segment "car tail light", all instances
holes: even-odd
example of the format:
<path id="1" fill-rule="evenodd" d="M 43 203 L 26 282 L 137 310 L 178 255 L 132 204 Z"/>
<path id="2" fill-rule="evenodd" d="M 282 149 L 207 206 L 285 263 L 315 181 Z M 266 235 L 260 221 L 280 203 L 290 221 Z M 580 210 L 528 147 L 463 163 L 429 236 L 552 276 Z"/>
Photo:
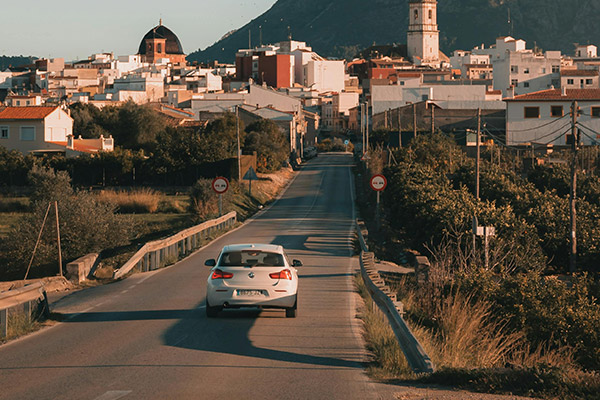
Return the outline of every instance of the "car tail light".
<path id="1" fill-rule="evenodd" d="M 225 272 L 219 269 L 217 269 L 213 271 L 213 273 L 211 279 L 215 280 L 216 279 L 229 279 L 233 278 L 233 273 Z"/>
<path id="2" fill-rule="evenodd" d="M 270 278 L 275 279 L 281 279 L 292 280 L 292 275 L 290 270 L 286 269 L 283 270 L 279 272 L 269 274 Z"/>

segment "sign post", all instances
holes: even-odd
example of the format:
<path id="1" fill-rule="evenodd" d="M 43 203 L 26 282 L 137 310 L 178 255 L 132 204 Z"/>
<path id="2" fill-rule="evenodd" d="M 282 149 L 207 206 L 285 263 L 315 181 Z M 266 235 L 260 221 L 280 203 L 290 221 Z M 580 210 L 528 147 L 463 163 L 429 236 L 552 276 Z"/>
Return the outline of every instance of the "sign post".
<path id="1" fill-rule="evenodd" d="M 377 192 L 376 214 L 376 218 L 377 230 L 379 230 L 381 225 L 380 220 L 380 193 L 386 188 L 387 184 L 387 179 L 382 175 L 378 174 L 373 176 L 370 181 L 370 185 L 373 190 Z"/>
<path id="2" fill-rule="evenodd" d="M 226 192 L 228 190 L 229 186 L 229 181 L 224 177 L 216 177 L 212 182 L 212 187 L 213 191 L 219 195 L 219 216 L 222 216 L 222 194 Z"/>
<path id="3" fill-rule="evenodd" d="M 258 178 L 252 166 L 250 166 L 250 167 L 243 177 L 244 180 L 248 180 L 249 182 L 249 194 L 251 197 L 251 184 L 252 180 L 257 180 Z"/>

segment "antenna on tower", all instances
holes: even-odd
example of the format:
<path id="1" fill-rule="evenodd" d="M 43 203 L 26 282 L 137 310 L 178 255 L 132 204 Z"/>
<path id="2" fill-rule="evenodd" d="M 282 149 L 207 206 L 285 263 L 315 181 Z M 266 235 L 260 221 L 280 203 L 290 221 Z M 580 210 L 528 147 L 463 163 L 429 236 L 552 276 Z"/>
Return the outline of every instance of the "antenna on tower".
<path id="1" fill-rule="evenodd" d="M 508 22 L 507 20 L 509 32 L 509 36 L 513 36 L 513 24 L 511 19 L 510 6 L 508 9 Z"/>
<path id="2" fill-rule="evenodd" d="M 290 40 L 291 42 L 292 38 L 291 28 L 288 24 L 287 28 L 288 30 L 288 40 Z"/>

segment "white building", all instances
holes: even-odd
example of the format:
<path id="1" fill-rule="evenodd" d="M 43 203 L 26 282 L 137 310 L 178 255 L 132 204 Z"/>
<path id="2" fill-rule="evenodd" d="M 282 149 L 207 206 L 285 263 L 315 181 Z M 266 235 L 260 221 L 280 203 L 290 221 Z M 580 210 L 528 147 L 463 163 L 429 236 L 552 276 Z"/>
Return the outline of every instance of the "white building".
<path id="1" fill-rule="evenodd" d="M 596 69 L 565 69 L 560 72 L 561 81 L 560 86 L 561 88 L 576 89 L 587 89 L 600 88 L 599 79 L 599 71 Z"/>
<path id="2" fill-rule="evenodd" d="M 578 117 L 579 127 L 582 133 L 580 139 L 584 145 L 600 145 L 600 89 L 551 89 L 518 96 L 504 100 L 507 104 L 506 123 L 506 145 L 516 145 L 530 143 L 545 145 L 567 145 L 567 137 L 571 132 L 571 118 L 570 114 L 572 103 L 576 100 L 581 111 Z"/>
<path id="3" fill-rule="evenodd" d="M 576 46 L 575 53 L 575 57 L 578 58 L 597 58 L 597 46 L 593 45 L 578 45 L 580 46 Z"/>
<path id="4" fill-rule="evenodd" d="M 440 104 L 444 109 L 504 109 L 506 106 L 502 99 L 502 94 L 498 91 L 490 91 L 486 85 L 423 85 L 415 86 L 383 85 L 374 85 L 371 90 L 371 110 L 373 115 L 410 104 L 417 103 L 424 101 L 433 101 Z"/>
<path id="5" fill-rule="evenodd" d="M 513 51 L 508 50 L 503 57 L 492 59 L 494 82 L 494 89 L 501 90 L 506 97 L 513 89 L 515 95 L 519 95 L 557 87 L 560 85 L 560 71 L 562 63 L 561 51 L 549 51 L 542 54 L 536 53 L 531 50 Z"/>
<path id="6" fill-rule="evenodd" d="M 158 73 L 145 72 L 143 73 L 135 73 L 129 74 L 121 78 L 114 80 L 114 86 L 111 91 L 113 94 L 113 100 L 124 100 L 131 99 L 138 103 L 149 101 L 158 101 L 164 97 L 164 79 L 162 74 Z M 124 92 L 121 94 L 118 92 Z"/>
<path id="7" fill-rule="evenodd" d="M 344 61 L 332 60 L 327 60 L 320 58 L 322 59 L 312 59 L 303 66 L 303 75 L 304 80 L 299 82 L 306 87 L 314 89 L 321 93 L 330 91 L 335 92 L 342 92 L 345 87 L 345 68 Z"/>

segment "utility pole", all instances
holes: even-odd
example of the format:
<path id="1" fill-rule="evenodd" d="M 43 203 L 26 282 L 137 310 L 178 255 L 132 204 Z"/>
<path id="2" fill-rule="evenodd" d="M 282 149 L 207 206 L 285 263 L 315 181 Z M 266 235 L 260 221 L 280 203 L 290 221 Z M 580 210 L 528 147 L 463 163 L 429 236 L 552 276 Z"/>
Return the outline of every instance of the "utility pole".
<path id="1" fill-rule="evenodd" d="M 59 269 L 59 273 L 62 278 L 63 275 L 62 260 L 61 241 L 60 232 L 59 217 L 58 206 L 57 201 L 54 202 L 55 207 L 56 223 L 57 235 L 58 257 Z"/>
<path id="2" fill-rule="evenodd" d="M 481 119 L 481 110 L 482 109 L 478 108 L 477 113 L 477 127 L 476 150 L 476 189 L 475 193 L 476 197 L 476 201 L 479 202 L 480 186 L 479 178 L 480 172 L 480 151 Z"/>
<path id="3" fill-rule="evenodd" d="M 431 134 L 434 134 L 435 128 L 435 108 L 433 103 L 431 103 Z"/>
<path id="4" fill-rule="evenodd" d="M 362 143 L 362 151 L 364 157 L 365 151 L 365 127 L 364 108 L 364 103 L 360 103 L 360 108 L 361 116 L 360 121 L 361 125 Z"/>
<path id="5" fill-rule="evenodd" d="M 417 136 L 417 118 L 416 107 L 416 103 L 413 103 L 413 137 L 416 138 Z"/>
<path id="6" fill-rule="evenodd" d="M 481 110 L 482 109 L 478 108 L 477 113 L 477 126 L 476 149 L 476 183 L 475 187 L 476 207 L 473 217 L 473 224 L 472 222 L 473 230 L 473 260 L 475 260 L 476 252 L 476 240 L 478 225 L 477 210 L 479 206 L 479 186 L 480 154 L 481 115 Z"/>
<path id="7" fill-rule="evenodd" d="M 403 147 L 402 146 L 402 136 L 401 113 L 401 108 L 398 108 L 398 132 L 399 148 Z"/>
<path id="8" fill-rule="evenodd" d="M 237 155 L 238 177 L 238 181 L 241 185 L 242 176 L 241 175 L 241 152 L 240 145 L 239 114 L 239 105 L 236 105 L 235 112 L 236 110 L 236 123 L 237 145 Z"/>
<path id="9" fill-rule="evenodd" d="M 570 272 L 572 273 L 576 272 L 577 250 L 576 221 L 576 206 L 577 172 L 577 154 L 579 142 L 578 131 L 576 124 L 577 124 L 577 118 L 579 110 L 577 100 L 572 103 L 571 111 L 572 123 L 571 130 L 572 142 L 571 147 L 572 151 L 571 170 L 571 182 L 570 205 L 571 238 L 570 261 L 569 259 Z"/>
<path id="10" fill-rule="evenodd" d="M 369 150 L 369 105 L 367 101 L 365 104 L 365 114 L 366 118 L 365 119 L 366 123 L 365 127 L 366 137 L 366 147 L 367 153 Z M 367 164 L 368 166 L 368 161 Z"/>

